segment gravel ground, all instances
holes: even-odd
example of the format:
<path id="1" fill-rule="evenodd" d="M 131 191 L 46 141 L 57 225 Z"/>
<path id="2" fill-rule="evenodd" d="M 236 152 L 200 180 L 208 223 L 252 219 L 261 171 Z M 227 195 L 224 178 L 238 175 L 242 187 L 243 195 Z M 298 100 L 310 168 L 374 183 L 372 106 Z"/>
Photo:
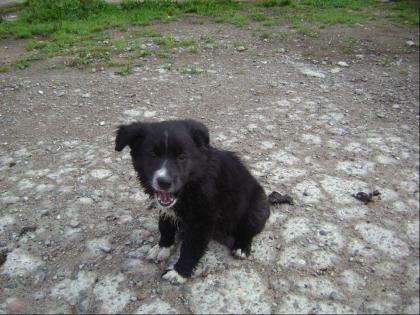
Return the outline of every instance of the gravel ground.
<path id="1" fill-rule="evenodd" d="M 0 73 L 0 313 L 44 312 L 53 313 L 377 313 L 419 313 L 419 84 L 418 29 L 377 28 L 360 25 L 352 28 L 343 26 L 321 31 L 320 39 L 307 38 L 284 26 L 274 30 L 289 34 L 287 38 L 270 38 L 263 40 L 254 34 L 255 24 L 241 28 L 208 22 L 199 25 L 190 19 L 153 26 L 161 32 L 181 38 L 207 36 L 214 38 L 214 45 L 193 54 L 185 48 L 174 48 L 171 60 L 144 57 L 145 64 L 127 76 L 116 75 L 113 69 L 49 69 L 56 59 L 35 62 L 30 69 Z M 162 271 L 178 257 L 174 254 L 167 263 L 155 264 L 145 260 L 146 252 L 158 241 L 157 212 L 148 209 L 148 201 L 137 182 L 127 150 L 121 154 L 114 152 L 114 133 L 118 124 L 141 120 L 152 121 L 187 117 L 197 119 L 209 126 L 213 145 L 236 151 L 269 193 L 273 190 L 292 195 L 296 204 L 273 207 L 267 227 L 254 241 L 252 259 L 244 261 L 233 259 L 226 247 L 212 242 L 193 278 L 183 285 L 174 286 L 160 279 Z M 0 59 L 10 62 L 26 54 L 23 48 L 25 41 L 3 40 L 0 44 Z M 368 193 L 380 191 L 371 203 L 365 204 L 351 196 L 361 191 Z M 349 36 L 359 40 L 346 55 L 341 49 Z"/>

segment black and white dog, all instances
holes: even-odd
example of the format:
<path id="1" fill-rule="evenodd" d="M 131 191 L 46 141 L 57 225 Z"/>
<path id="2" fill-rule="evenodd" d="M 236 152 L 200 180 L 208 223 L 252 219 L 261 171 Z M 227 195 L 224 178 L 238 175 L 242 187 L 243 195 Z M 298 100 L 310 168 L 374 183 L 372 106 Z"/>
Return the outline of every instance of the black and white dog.
<path id="1" fill-rule="evenodd" d="M 179 258 L 173 269 L 165 272 L 163 278 L 173 283 L 184 283 L 192 274 L 198 262 L 205 252 L 209 242 L 216 234 L 229 236 L 234 239 L 232 252 L 236 257 L 245 258 L 250 254 L 252 238 L 262 230 L 270 213 L 268 201 L 264 190 L 240 161 L 234 153 L 217 149 L 210 146 L 208 129 L 202 124 L 193 120 L 175 120 L 152 123 L 137 122 L 133 124 L 118 126 L 115 149 L 120 152 L 127 144 L 131 150 L 132 161 L 145 192 L 153 198 L 160 209 L 159 226 L 161 237 L 158 245 L 154 246 L 148 254 L 148 259 L 162 261 L 169 257 L 174 246 L 176 232 L 181 229 L 183 235 Z"/>

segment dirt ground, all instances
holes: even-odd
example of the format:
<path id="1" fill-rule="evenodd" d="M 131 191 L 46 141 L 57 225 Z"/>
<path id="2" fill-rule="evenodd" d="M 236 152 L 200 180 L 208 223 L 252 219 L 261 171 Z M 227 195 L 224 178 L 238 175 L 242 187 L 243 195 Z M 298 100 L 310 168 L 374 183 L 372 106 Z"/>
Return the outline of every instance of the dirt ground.
<path id="1" fill-rule="evenodd" d="M 180 21 L 151 26 L 162 33 L 180 38 L 193 37 L 202 46 L 196 55 L 185 48 L 174 48 L 170 60 L 146 56 L 129 76 L 118 76 L 112 68 L 92 66 L 82 70 L 73 68 L 51 69 L 52 65 L 68 57 L 60 57 L 34 62 L 30 68 L 0 74 L 0 313 L 44 312 L 53 313 L 216 313 L 419 313 L 419 70 L 418 29 L 366 26 L 336 26 L 319 30 L 320 38 L 308 38 L 286 26 L 271 27 L 271 32 L 288 36 L 271 36 L 265 40 L 258 36 L 257 25 L 251 24 L 242 28 L 205 21 L 202 25 L 191 17 Z M 167 262 L 156 264 L 145 260 L 146 253 L 158 240 L 157 211 L 147 210 L 148 202 L 135 177 L 127 150 L 123 154 L 114 152 L 114 133 L 118 125 L 136 120 L 161 120 L 187 117 L 199 120 L 209 126 L 212 145 L 237 152 L 269 193 L 273 190 L 292 195 L 296 204 L 274 207 L 266 229 L 254 240 L 252 260 L 235 260 L 224 246 L 213 242 L 193 278 L 182 286 L 173 286 L 159 278 L 166 266 L 176 261 L 176 254 Z M 0 59 L 9 63 L 29 53 L 24 50 L 25 40 L 1 40 Z M 371 192 L 376 190 L 381 194 L 372 203 L 364 204 L 353 197 L 358 191 Z M 204 48 L 201 35 L 212 37 L 213 46 Z"/>

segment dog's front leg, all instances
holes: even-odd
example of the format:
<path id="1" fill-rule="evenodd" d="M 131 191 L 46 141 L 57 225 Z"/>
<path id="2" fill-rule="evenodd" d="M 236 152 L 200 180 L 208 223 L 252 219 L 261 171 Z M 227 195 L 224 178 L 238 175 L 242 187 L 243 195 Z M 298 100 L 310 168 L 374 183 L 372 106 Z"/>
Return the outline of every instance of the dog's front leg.
<path id="1" fill-rule="evenodd" d="M 200 259 L 204 254 L 211 237 L 211 230 L 207 227 L 200 226 L 202 227 L 197 227 L 191 228 L 185 231 L 184 239 L 181 246 L 179 261 L 175 264 L 174 269 L 166 271 L 163 275 L 163 279 L 167 280 L 175 284 L 181 284 L 185 282 L 192 274 L 194 270 Z"/>
<path id="2" fill-rule="evenodd" d="M 158 244 L 151 248 L 148 254 L 147 259 L 152 260 L 159 262 L 167 259 L 170 255 L 173 248 L 175 239 L 175 235 L 177 228 L 175 222 L 166 216 L 159 216 L 159 222 L 160 240 Z"/>

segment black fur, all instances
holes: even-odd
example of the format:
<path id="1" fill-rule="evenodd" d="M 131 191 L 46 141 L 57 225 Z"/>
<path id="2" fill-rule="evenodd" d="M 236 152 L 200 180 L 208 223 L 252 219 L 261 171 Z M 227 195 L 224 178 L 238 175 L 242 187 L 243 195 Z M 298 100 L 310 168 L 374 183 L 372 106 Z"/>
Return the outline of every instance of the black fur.
<path id="1" fill-rule="evenodd" d="M 233 249 L 240 249 L 249 256 L 253 237 L 262 230 L 269 215 L 269 207 L 266 195 L 263 189 L 234 153 L 210 147 L 208 129 L 201 123 L 191 120 L 179 120 L 154 123 L 136 123 L 120 126 L 117 133 L 115 150 L 120 151 L 127 145 L 131 148 L 131 154 L 135 170 L 146 193 L 153 197 L 156 191 L 152 183 L 153 175 L 164 163 L 173 182 L 173 194 L 178 199 L 172 208 L 179 219 L 178 222 L 183 231 L 183 238 L 179 260 L 174 267 L 179 274 L 185 277 L 190 277 L 198 262 L 205 252 L 209 242 L 216 234 L 229 236 L 234 238 Z M 159 220 L 159 228 L 161 235 L 159 245 L 164 248 L 173 245 L 178 225 L 169 218 L 162 215 Z"/>

